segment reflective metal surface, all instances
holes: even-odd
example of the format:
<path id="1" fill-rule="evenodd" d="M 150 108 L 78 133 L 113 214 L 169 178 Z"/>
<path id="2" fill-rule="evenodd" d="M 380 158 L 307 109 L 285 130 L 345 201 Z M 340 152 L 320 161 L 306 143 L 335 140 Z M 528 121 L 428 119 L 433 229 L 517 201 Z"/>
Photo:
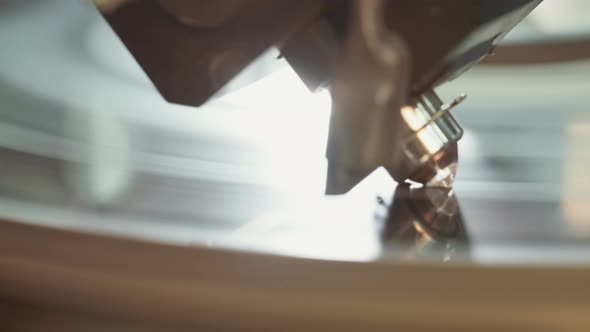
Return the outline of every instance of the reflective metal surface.
<path id="1" fill-rule="evenodd" d="M 587 173 L 590 158 L 589 61 L 529 66 L 480 66 L 438 91 L 446 101 L 467 90 L 471 96 L 453 114 L 463 125 L 464 135 L 459 147 L 461 154 L 454 192 L 460 206 L 461 234 L 453 256 L 445 255 L 446 244 L 416 255 L 415 236 L 408 241 L 391 240 L 397 234 L 415 234 L 420 223 L 408 222 L 408 212 L 393 213 L 405 200 L 386 171 L 380 168 L 345 196 L 324 197 L 326 163 L 324 155 L 331 99 L 325 91 L 311 95 L 284 62 L 265 64 L 271 53 L 240 77 L 270 72 L 269 76 L 197 109 L 164 103 L 141 70 L 89 3 L 18 1 L 0 5 L 0 104 L 0 215 L 5 219 L 47 226 L 143 238 L 169 243 L 233 248 L 316 258 L 395 261 L 402 259 L 444 260 L 448 257 L 480 263 L 514 263 L 531 262 L 553 264 L 590 261 L 590 177 Z M 397 232 L 395 224 L 414 227 L 413 233 Z"/>
<path id="2" fill-rule="evenodd" d="M 396 251 L 404 251 L 403 257 L 412 259 L 423 257 L 431 258 L 435 257 L 444 262 L 452 260 L 469 258 L 468 236 L 465 230 L 458 202 L 452 189 L 437 187 L 428 187 L 412 188 L 407 185 L 399 185 L 396 189 L 392 202 L 388 207 L 384 225 L 381 231 L 381 239 L 385 245 L 392 245 Z M 380 203 L 387 206 L 382 198 L 378 198 Z"/>

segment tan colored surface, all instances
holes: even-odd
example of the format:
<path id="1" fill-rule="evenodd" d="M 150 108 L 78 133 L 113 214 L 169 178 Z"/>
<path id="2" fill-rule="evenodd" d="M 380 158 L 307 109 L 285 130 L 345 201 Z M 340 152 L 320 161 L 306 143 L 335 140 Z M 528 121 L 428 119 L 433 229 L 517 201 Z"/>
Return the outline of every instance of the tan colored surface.
<path id="1" fill-rule="evenodd" d="M 276 331 L 315 330 L 376 331 L 400 328 L 404 330 L 433 331 L 445 327 L 458 331 L 487 327 L 498 329 L 524 327 L 542 331 L 570 331 L 589 328 L 590 290 L 586 286 L 590 270 L 577 268 L 549 268 L 489 267 L 335 262 L 302 259 L 196 248 L 186 248 L 60 231 L 3 222 L 0 226 L 0 297 L 62 310 L 152 324 L 222 329 L 244 329 Z"/>
<path id="2" fill-rule="evenodd" d="M 100 11 L 105 12 L 109 12 L 114 10 L 129 0 L 93 0 L 94 4 L 98 7 Z"/>

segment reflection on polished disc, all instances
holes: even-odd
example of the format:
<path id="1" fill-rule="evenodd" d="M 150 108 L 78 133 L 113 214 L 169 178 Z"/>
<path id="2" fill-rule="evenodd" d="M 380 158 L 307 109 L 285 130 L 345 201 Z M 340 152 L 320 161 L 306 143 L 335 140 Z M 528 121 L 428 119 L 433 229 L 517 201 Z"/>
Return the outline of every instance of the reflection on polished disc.
<path id="1" fill-rule="evenodd" d="M 555 263 L 589 261 L 590 222 L 587 166 L 589 162 L 590 116 L 586 109 L 590 87 L 590 63 L 583 61 L 549 66 L 476 68 L 438 91 L 447 100 L 468 90 L 470 101 L 454 114 L 465 130 L 453 193 L 454 215 L 443 214 L 447 202 L 413 188 L 400 189 L 383 169 L 378 169 L 345 196 L 324 197 L 326 169 L 325 152 L 330 105 L 329 92 L 310 93 L 283 60 L 278 60 L 272 51 L 242 74 L 243 88 L 227 92 L 199 109 L 168 104 L 159 97 L 148 79 L 90 5 L 69 6 L 60 2 L 41 2 L 26 5 L 16 2 L 2 5 L 0 35 L 11 39 L 11 45 L 0 52 L 0 171 L 0 212 L 3 218 L 31 224 L 153 240 L 158 242 L 250 250 L 303 257 L 359 261 L 376 260 L 394 262 L 399 259 L 464 260 L 480 263 L 533 261 Z M 43 32 L 28 25 L 33 19 Z"/>

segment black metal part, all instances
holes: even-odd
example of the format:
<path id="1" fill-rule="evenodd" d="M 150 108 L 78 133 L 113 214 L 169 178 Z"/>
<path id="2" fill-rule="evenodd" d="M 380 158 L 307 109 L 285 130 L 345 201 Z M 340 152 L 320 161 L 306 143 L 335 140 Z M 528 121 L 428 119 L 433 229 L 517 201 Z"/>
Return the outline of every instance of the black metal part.
<path id="1" fill-rule="evenodd" d="M 399 34 L 407 45 L 412 59 L 410 83 L 411 87 L 411 98 L 418 98 L 423 92 L 458 76 L 490 54 L 504 36 L 539 4 L 542 0 L 517 0 L 513 1 L 469 0 L 442 1 L 438 0 L 391 0 L 386 2 L 385 22 L 389 29 Z M 345 4 L 331 4 L 330 10 L 325 13 L 321 21 L 322 29 L 313 28 L 330 38 L 325 39 L 323 43 L 309 37 L 306 39 L 313 41 L 305 44 L 300 43 L 305 34 L 296 38 L 293 47 L 287 43 L 285 55 L 288 61 L 312 89 L 320 85 L 325 85 L 333 80 L 333 66 L 327 65 L 337 60 L 333 46 L 343 44 L 332 40 L 335 35 L 342 40 L 347 32 L 348 11 Z M 324 26 L 329 25 L 331 30 Z"/>
<path id="2" fill-rule="evenodd" d="M 105 14 L 107 20 L 146 72 L 165 99 L 171 102 L 190 105 L 200 105 L 265 50 L 273 45 L 282 45 L 288 60 L 302 76 L 307 85 L 313 89 L 332 81 L 333 69 L 331 65 L 342 39 L 347 34 L 348 2 L 308 0 L 297 1 L 251 0 L 242 1 L 226 15 L 211 21 L 219 26 L 195 26 L 190 24 L 190 17 L 175 17 L 160 6 L 170 0 L 156 2 L 147 0 L 127 2 L 116 10 Z M 458 75 L 487 55 L 504 35 L 542 1 L 540 0 L 389 0 L 385 12 L 385 23 L 405 40 L 412 56 L 411 81 L 412 95 L 417 97 L 424 91 Z M 194 4 L 201 8 L 216 7 Z M 309 36 L 315 32 L 321 32 L 316 36 Z"/>
<path id="3" fill-rule="evenodd" d="M 172 16 L 155 2 L 146 0 L 127 2 L 115 10 L 104 15 L 108 22 L 130 51 L 165 99 L 170 102 L 196 106 L 204 102 L 220 88 L 269 47 L 286 39 L 294 32 L 305 26 L 319 14 L 325 3 L 321 0 L 278 1 L 272 0 L 249 0 L 237 9 L 236 13 L 219 27 L 200 27 L 184 24 L 177 18 Z"/>

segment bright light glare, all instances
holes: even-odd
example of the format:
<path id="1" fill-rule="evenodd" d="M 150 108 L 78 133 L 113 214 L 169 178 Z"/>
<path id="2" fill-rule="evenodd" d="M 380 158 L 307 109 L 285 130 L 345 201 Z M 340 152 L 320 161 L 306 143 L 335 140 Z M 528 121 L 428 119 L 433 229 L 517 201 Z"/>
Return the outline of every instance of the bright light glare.
<path id="1" fill-rule="evenodd" d="M 257 172 L 261 181 L 285 191 L 299 193 L 322 193 L 324 188 L 326 170 L 325 151 L 331 102 L 330 94 L 326 90 L 311 94 L 291 67 L 286 67 L 247 87 L 221 98 L 221 102 L 235 106 L 237 111 L 229 115 L 235 123 L 235 128 L 242 132 L 242 139 L 255 143 L 264 153 L 264 158 Z"/>
<path id="2" fill-rule="evenodd" d="M 420 119 L 418 117 L 414 108 L 410 106 L 403 106 L 401 110 L 401 114 L 403 118 L 407 124 L 410 128 L 411 129 L 415 131 L 419 129 L 423 126 L 424 122 Z"/>
<path id="3" fill-rule="evenodd" d="M 416 109 L 410 106 L 404 106 L 401 110 L 402 117 L 408 125 L 413 131 L 419 130 L 416 135 L 422 144 L 427 150 L 429 154 L 434 154 L 440 150 L 440 148 L 443 144 L 442 139 L 441 141 L 442 133 L 439 129 L 433 126 L 428 126 L 420 130 L 419 129 L 426 123 L 425 119 L 419 117 Z"/>

